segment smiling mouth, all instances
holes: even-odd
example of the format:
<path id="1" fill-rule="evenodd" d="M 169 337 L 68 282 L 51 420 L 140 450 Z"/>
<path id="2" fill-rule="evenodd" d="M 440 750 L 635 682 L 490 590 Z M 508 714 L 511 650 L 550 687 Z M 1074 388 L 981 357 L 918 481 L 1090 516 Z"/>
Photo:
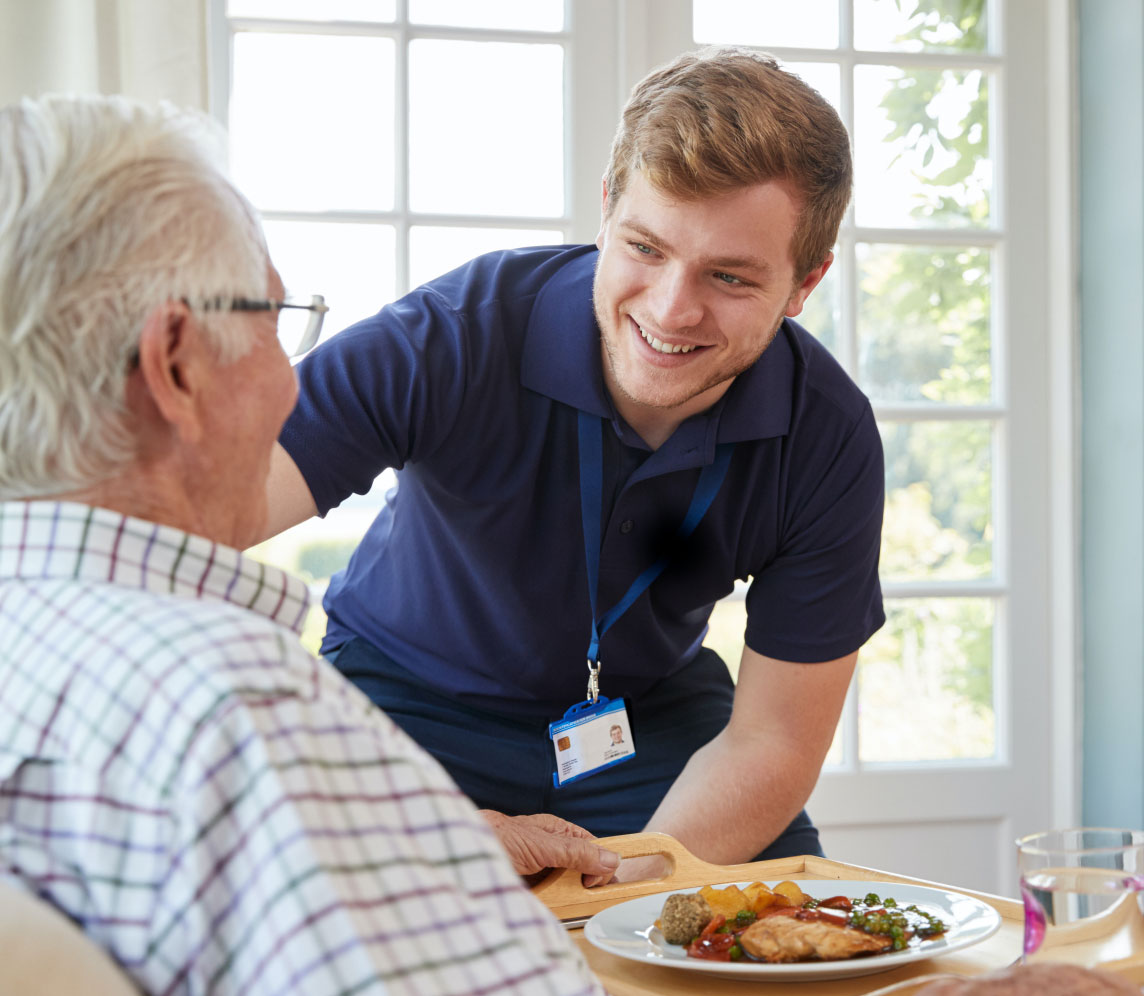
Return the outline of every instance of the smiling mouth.
<path id="1" fill-rule="evenodd" d="M 672 344 L 666 343 L 653 336 L 636 323 L 640 333 L 644 340 L 656 351 L 664 354 L 689 353 L 702 347 L 695 345 L 688 345 Z"/>

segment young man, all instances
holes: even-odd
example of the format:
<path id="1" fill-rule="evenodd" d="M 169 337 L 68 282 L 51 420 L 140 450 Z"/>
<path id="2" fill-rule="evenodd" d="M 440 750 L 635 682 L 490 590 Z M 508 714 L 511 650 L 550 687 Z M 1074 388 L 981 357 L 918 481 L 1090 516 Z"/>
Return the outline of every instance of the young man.
<path id="1" fill-rule="evenodd" d="M 330 621 L 322 651 L 438 759 L 478 803 L 511 812 L 544 809 L 603 834 L 649 829 L 672 833 L 697 854 L 716 863 L 821 851 L 816 831 L 803 810 L 830 742 L 860 646 L 884 622 L 877 573 L 883 494 L 882 447 L 869 404 L 826 351 L 792 320 L 825 273 L 852 183 L 848 135 L 822 97 L 763 55 L 723 48 L 682 57 L 638 83 L 626 107 L 603 184 L 603 223 L 596 245 L 495 252 L 447 274 L 333 338 L 300 366 L 301 395 L 275 454 L 270 500 L 275 531 L 367 490 L 380 469 L 396 467 L 400 484 L 325 598 Z M 735 687 L 722 661 L 701 646 L 712 605 L 749 577 L 747 639 Z M 634 749 L 603 764 L 579 724 L 603 722 L 603 741 L 621 697 Z"/>
<path id="2" fill-rule="evenodd" d="M 309 603 L 305 584 L 238 552 L 264 530 L 270 452 L 296 397 L 296 382 L 275 330 L 284 295 L 253 211 L 210 161 L 197 118 L 108 98 L 45 98 L 0 110 L 0 634 L 0 878 L 47 898 L 108 950 L 145 993 L 600 993 L 565 932 L 523 886 L 491 829 L 433 761 L 333 669 L 304 652 L 296 638 Z M 490 813 L 530 872 L 529 850 L 556 864 L 562 842 L 587 855 L 599 849 L 550 817 L 521 823 Z M 320 316 L 320 301 L 296 304 Z"/>

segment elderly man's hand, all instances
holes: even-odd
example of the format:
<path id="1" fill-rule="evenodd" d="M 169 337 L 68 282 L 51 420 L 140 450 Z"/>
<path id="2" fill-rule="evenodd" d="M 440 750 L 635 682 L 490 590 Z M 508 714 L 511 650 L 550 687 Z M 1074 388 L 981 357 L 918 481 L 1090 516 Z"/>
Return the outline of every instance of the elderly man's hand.
<path id="1" fill-rule="evenodd" d="M 481 814 L 496 832 L 516 871 L 531 883 L 538 880 L 553 868 L 571 868 L 582 872 L 592 880 L 609 881 L 621 861 L 618 855 L 595 844 L 593 835 L 582 828 L 550 814 L 541 814 L 511 817 L 497 811 L 481 810 Z"/>

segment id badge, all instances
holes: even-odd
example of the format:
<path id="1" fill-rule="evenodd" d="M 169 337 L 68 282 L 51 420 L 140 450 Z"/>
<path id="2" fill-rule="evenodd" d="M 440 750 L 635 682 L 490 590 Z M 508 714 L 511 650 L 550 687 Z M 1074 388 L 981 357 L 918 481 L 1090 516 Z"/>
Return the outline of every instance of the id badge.
<path id="1" fill-rule="evenodd" d="M 548 724 L 556 756 L 556 770 L 553 775 L 553 783 L 557 788 L 633 758 L 635 753 L 624 699 L 610 700 L 604 696 L 599 696 L 596 702 L 584 701 L 569 708 L 562 719 Z"/>

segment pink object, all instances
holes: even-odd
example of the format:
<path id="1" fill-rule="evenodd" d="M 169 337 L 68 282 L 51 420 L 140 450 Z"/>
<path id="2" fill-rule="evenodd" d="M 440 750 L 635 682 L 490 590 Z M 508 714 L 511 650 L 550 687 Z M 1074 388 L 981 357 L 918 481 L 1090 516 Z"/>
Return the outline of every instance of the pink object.
<path id="1" fill-rule="evenodd" d="M 1022 880 L 1021 885 L 1021 893 L 1024 904 L 1025 916 L 1024 944 L 1023 949 L 1025 958 L 1029 956 L 1039 949 L 1044 940 L 1046 928 L 1046 917 L 1044 909 Z"/>

